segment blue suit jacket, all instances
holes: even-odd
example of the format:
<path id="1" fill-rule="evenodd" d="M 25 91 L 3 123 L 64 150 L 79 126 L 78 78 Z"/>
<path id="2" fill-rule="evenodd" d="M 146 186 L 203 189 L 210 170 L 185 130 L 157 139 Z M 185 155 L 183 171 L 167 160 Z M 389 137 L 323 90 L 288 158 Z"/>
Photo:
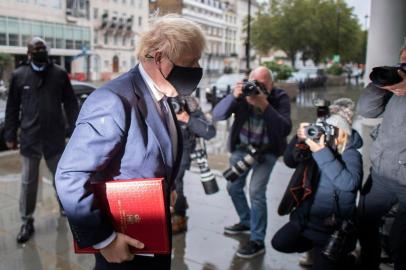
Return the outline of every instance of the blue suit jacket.
<path id="1" fill-rule="evenodd" d="M 56 176 L 56 189 L 69 221 L 73 235 L 79 246 L 84 247 L 91 246 L 104 240 L 113 233 L 113 228 L 109 221 L 105 219 L 96 205 L 93 194 L 89 187 L 89 182 L 137 178 L 165 177 L 166 196 L 169 193 L 173 180 L 176 175 L 182 153 L 182 145 L 180 132 L 178 126 L 178 149 L 176 162 L 173 157 L 171 139 L 160 116 L 150 92 L 140 74 L 137 66 L 128 72 L 106 84 L 92 93 L 84 103 L 79 115 L 74 131 L 58 165 Z"/>

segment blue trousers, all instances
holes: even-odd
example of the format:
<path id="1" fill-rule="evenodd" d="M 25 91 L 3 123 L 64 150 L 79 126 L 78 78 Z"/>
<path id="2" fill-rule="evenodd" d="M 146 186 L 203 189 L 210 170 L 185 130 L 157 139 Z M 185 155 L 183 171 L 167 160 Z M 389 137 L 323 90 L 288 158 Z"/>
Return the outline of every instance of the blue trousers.
<path id="1" fill-rule="evenodd" d="M 256 162 L 251 169 L 252 171 L 252 175 L 249 187 L 250 207 L 249 205 L 243 189 L 244 189 L 249 171 L 246 172 L 233 182 L 228 182 L 227 189 L 242 224 L 246 226 L 250 227 L 251 237 L 250 235 L 251 240 L 263 242 L 265 238 L 267 223 L 267 213 L 266 188 L 270 178 L 270 175 L 277 159 L 275 155 L 271 154 L 265 154 L 261 163 Z M 232 153 L 230 160 L 230 164 L 234 165 L 238 161 L 242 159 L 247 153 L 241 150 L 237 150 Z"/>

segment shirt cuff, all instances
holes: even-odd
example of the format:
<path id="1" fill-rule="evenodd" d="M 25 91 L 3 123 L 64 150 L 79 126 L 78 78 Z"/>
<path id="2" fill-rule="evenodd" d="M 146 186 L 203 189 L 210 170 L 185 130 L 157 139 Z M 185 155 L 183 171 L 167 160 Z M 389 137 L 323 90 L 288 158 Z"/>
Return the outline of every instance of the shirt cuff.
<path id="1" fill-rule="evenodd" d="M 114 241 L 117 235 L 116 232 L 113 232 L 108 238 L 101 242 L 94 245 L 93 244 L 93 248 L 98 249 L 102 249 L 106 247 Z"/>

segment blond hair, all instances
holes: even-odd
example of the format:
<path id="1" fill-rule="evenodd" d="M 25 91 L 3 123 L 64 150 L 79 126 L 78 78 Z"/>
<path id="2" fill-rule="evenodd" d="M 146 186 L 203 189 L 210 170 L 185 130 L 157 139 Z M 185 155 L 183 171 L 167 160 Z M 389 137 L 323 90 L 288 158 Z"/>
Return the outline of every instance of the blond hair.
<path id="1" fill-rule="evenodd" d="M 399 56 L 401 56 L 406 50 L 406 43 L 405 43 L 400 50 Z"/>
<path id="2" fill-rule="evenodd" d="M 177 60 L 186 52 L 192 52 L 198 55 L 202 53 L 206 45 L 206 41 L 201 27 L 196 23 L 174 14 L 169 14 L 162 17 L 156 18 L 148 30 L 141 34 L 139 46 L 137 50 L 137 56 L 139 60 L 144 60 L 151 52 L 158 51 L 172 60 Z"/>
<path id="3" fill-rule="evenodd" d="M 347 145 L 350 135 L 348 133 L 344 132 L 344 135 L 343 142 L 341 142 L 341 143 L 337 145 L 337 150 L 340 155 L 343 154 L 344 151 Z"/>

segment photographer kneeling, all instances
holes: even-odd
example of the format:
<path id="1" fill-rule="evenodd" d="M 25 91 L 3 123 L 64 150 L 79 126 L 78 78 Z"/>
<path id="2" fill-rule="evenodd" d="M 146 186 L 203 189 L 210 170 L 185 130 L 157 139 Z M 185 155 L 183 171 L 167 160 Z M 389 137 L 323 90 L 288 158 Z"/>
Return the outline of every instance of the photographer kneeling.
<path id="1" fill-rule="evenodd" d="M 213 110 L 213 121 L 226 120 L 234 113 L 235 119 L 230 132 L 229 143 L 231 168 L 224 173 L 227 180 L 227 189 L 240 219 L 239 223 L 224 228 L 224 233 L 233 235 L 248 232 L 252 233 L 249 242 L 238 250 L 236 255 L 242 258 L 251 258 L 265 252 L 264 242 L 267 224 L 267 213 L 266 190 L 270 175 L 277 158 L 282 154 L 287 144 L 286 137 L 291 130 L 290 109 L 289 98 L 285 91 L 274 87 L 271 72 L 265 67 L 258 67 L 250 73 L 249 79 L 252 80 L 238 83 L 233 92 L 220 101 Z M 249 190 L 251 202 L 251 209 L 249 206 L 243 189 L 246 183 L 246 178 L 252 166 L 252 175 Z"/>
<path id="2" fill-rule="evenodd" d="M 312 269 L 328 270 L 333 269 L 344 269 L 349 258 L 347 254 L 355 248 L 355 233 L 352 220 L 355 213 L 355 199 L 362 181 L 363 171 L 361 154 L 356 150 L 363 145 L 359 134 L 351 128 L 354 103 L 348 99 L 338 99 L 330 107 L 330 116 L 326 119 L 310 126 L 306 123 L 301 123 L 296 135 L 289 144 L 284 156 L 284 160 L 287 166 L 296 169 L 285 196 L 291 196 L 292 205 L 285 213 L 293 210 L 290 215 L 290 221 L 279 230 L 272 239 L 272 246 L 278 251 L 287 253 L 304 252 L 313 249 L 314 259 Z"/>

